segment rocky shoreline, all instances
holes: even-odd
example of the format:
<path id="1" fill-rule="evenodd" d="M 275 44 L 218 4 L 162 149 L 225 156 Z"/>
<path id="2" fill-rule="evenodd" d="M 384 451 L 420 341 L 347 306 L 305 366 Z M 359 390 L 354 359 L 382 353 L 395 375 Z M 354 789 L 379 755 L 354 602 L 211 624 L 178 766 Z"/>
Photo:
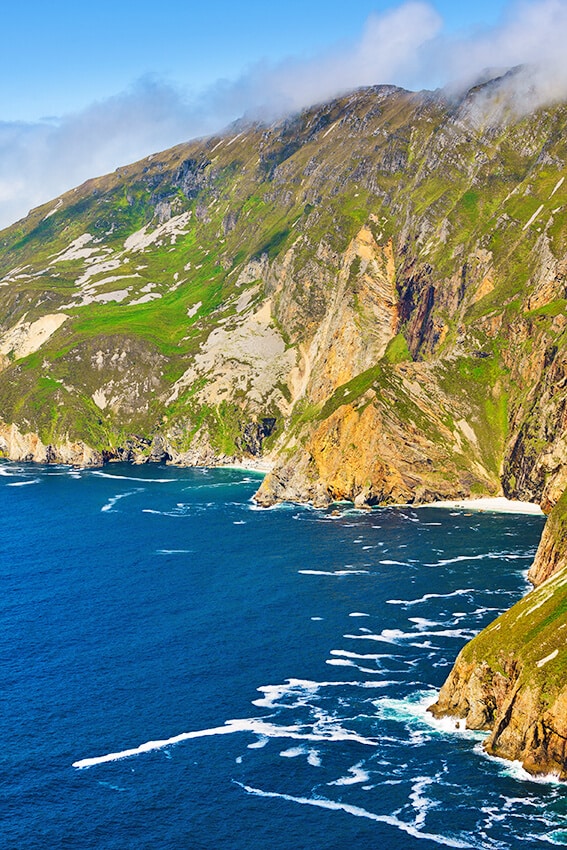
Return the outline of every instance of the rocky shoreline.
<path id="1" fill-rule="evenodd" d="M 265 474 L 255 498 L 262 507 L 289 500 L 324 507 L 344 499 L 363 509 L 377 505 L 438 503 L 504 497 L 538 505 L 550 516 L 531 575 L 539 589 L 552 588 L 548 601 L 528 594 L 519 613 L 481 634 L 460 659 L 438 707 L 493 730 L 493 749 L 541 768 L 560 769 L 562 728 L 554 713 L 561 700 L 565 603 L 560 580 L 567 558 L 567 358 L 567 102 L 504 119 L 501 107 L 509 79 L 497 77 L 453 99 L 440 92 L 410 92 L 387 86 L 362 89 L 267 127 L 251 124 L 219 137 L 195 140 L 86 183 L 0 233 L 0 454 L 13 460 L 92 467 L 112 462 L 161 462 L 183 466 L 247 465 Z M 549 651 L 538 654 L 542 635 Z M 510 652 L 498 644 L 504 633 Z"/>
<path id="2" fill-rule="evenodd" d="M 521 762 L 525 770 L 534 775 L 552 775 L 567 781 L 567 539 L 563 533 L 565 518 L 565 498 L 561 498 L 547 521 L 534 562 L 528 575 L 535 587 L 508 611 L 503 614 L 464 647 L 440 692 L 437 702 L 429 708 L 435 717 L 451 717 L 465 721 L 466 728 L 490 731 L 483 748 L 490 755 Z"/>

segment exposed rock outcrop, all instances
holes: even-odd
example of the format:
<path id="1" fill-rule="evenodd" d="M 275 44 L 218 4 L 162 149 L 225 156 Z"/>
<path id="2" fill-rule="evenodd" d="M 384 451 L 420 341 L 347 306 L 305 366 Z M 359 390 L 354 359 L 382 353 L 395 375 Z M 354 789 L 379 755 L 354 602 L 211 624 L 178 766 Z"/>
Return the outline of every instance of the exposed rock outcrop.
<path id="1" fill-rule="evenodd" d="M 0 233 L 0 419 L 0 452 L 11 459 L 91 465 L 107 460 L 213 465 L 233 459 L 267 457 L 274 465 L 255 498 L 263 505 L 287 498 L 323 506 L 334 499 L 350 499 L 359 506 L 486 494 L 533 500 L 552 513 L 530 577 L 554 591 L 485 632 L 462 655 L 436 710 L 462 714 L 473 727 L 492 729 L 488 747 L 537 769 L 561 770 L 564 700 L 560 672 L 562 625 L 552 612 L 565 610 L 559 578 L 567 568 L 567 526 L 562 494 L 567 486 L 567 103 L 518 116 L 499 77 L 454 99 L 439 92 L 412 93 L 390 86 L 363 89 L 267 126 L 241 124 L 220 136 L 181 145 L 76 188 Z"/>
<path id="2" fill-rule="evenodd" d="M 551 576 L 567 567 L 567 489 L 553 509 L 546 523 L 534 562 L 529 570 L 528 579 L 537 587 Z"/>
<path id="3" fill-rule="evenodd" d="M 0 455 L 14 461 L 33 462 L 44 464 L 55 463 L 67 464 L 80 467 L 99 466 L 103 464 L 103 454 L 94 450 L 83 442 L 67 439 L 45 445 L 36 433 L 22 433 L 16 425 L 6 425 L 0 423 Z"/>
<path id="4" fill-rule="evenodd" d="M 488 754 L 519 761 L 532 774 L 553 774 L 567 780 L 567 617 L 567 569 L 563 567 L 484 630 L 462 650 L 449 677 L 441 689 L 438 700 L 430 709 L 436 717 L 449 716 L 465 720 L 467 728 L 490 730 L 484 746 Z"/>

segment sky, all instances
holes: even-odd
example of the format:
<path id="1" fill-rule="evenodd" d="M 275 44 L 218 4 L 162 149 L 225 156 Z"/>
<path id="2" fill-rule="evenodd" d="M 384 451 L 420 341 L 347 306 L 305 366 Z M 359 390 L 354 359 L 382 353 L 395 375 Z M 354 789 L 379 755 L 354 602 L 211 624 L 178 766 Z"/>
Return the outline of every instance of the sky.
<path id="1" fill-rule="evenodd" d="M 217 131 L 240 116 L 271 119 L 363 85 L 391 83 L 414 89 L 433 88 L 457 81 L 471 81 L 485 67 L 508 67 L 525 62 L 542 68 L 535 84 L 537 103 L 567 95 L 567 0 L 478 0 L 474 2 L 435 0 L 289 0 L 284 4 L 243 0 L 198 0 L 101 0 L 78 3 L 67 0 L 29 0 L 21 4 L 0 0 L 2 44 L 0 67 L 0 227 L 7 226 L 36 206 L 89 178 L 188 139 Z"/>

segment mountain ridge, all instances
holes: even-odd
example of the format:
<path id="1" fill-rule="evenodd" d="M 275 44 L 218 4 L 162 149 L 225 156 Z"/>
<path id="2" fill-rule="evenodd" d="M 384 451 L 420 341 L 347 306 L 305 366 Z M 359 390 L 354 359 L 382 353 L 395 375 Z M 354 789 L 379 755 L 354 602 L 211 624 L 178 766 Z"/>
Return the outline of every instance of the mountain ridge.
<path id="1" fill-rule="evenodd" d="M 111 459 L 210 465 L 246 458 L 266 458 L 274 465 L 255 497 L 262 506 L 283 500 L 308 501 L 320 507 L 345 498 L 360 506 L 500 494 L 539 503 L 552 516 L 538 556 L 542 574 L 564 569 L 561 518 L 566 487 L 567 333 L 567 106 L 561 103 L 518 116 L 500 80 L 472 89 L 455 102 L 439 92 L 413 93 L 392 86 L 363 89 L 270 125 L 241 125 L 228 134 L 182 144 L 71 190 L 0 233 L 0 452 L 13 459 L 98 465 Z"/>

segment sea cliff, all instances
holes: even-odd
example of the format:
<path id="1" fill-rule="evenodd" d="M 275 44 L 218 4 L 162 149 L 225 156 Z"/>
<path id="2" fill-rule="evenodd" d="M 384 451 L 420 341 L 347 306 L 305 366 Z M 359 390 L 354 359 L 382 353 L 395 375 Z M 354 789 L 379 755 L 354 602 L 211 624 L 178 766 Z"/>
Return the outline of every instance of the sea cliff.
<path id="1" fill-rule="evenodd" d="M 528 113 L 519 110 L 513 72 L 476 86 L 459 96 L 385 86 L 362 89 L 268 126 L 242 123 L 217 136 L 184 144 L 83 184 L 0 233 L 0 454 L 10 459 L 94 465 L 113 460 L 208 465 L 263 458 L 273 467 L 255 497 L 262 506 L 289 499 L 322 506 L 343 498 L 362 506 L 491 495 L 534 501 L 551 515 L 531 576 L 552 594 L 529 614 L 515 613 L 471 644 L 442 694 L 439 710 L 462 711 L 470 724 L 494 728 L 488 747 L 545 770 L 543 752 L 560 753 L 562 692 L 553 673 L 563 653 L 552 637 L 562 626 L 561 568 L 565 561 L 563 494 L 567 487 L 567 132 L 567 104 L 560 103 Z M 519 627 L 528 621 L 545 632 L 550 661 L 526 648 L 533 638 Z M 494 638 L 508 629 L 519 637 L 505 657 Z"/>
<path id="2" fill-rule="evenodd" d="M 430 709 L 436 717 L 449 716 L 465 720 L 467 728 L 488 730 L 490 734 L 483 745 L 489 754 L 521 762 L 526 770 L 535 774 L 553 774 L 565 780 L 567 776 L 567 571 L 564 565 L 472 640 L 461 652 L 449 677 L 442 688 L 438 700 Z"/>

